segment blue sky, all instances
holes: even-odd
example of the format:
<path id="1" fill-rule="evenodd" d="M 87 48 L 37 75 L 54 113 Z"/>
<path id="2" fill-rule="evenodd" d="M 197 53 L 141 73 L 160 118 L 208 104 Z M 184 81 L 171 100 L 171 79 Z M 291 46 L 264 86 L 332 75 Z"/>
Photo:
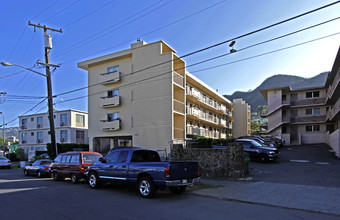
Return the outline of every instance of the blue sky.
<path id="1" fill-rule="evenodd" d="M 53 48 L 50 53 L 51 63 L 62 65 L 53 74 L 53 93 L 58 94 L 82 87 L 87 86 L 87 72 L 76 67 L 78 62 L 127 48 L 139 38 L 147 42 L 163 40 L 175 49 L 180 56 L 197 50 L 238 36 L 333 2 L 329 1 L 280 0 L 273 1 L 265 0 L 252 1 L 240 0 L 142 0 L 138 1 L 126 0 L 57 0 L 18 0 L 14 1 L 3 1 L 0 8 L 1 29 L 0 60 L 31 68 L 39 60 L 44 61 L 43 31 L 26 25 L 29 20 L 33 23 L 39 23 L 56 29 L 63 28 L 63 33 L 50 32 L 53 38 Z M 256 88 L 268 77 L 278 74 L 285 74 L 311 77 L 331 69 L 335 56 L 340 44 L 340 34 L 286 50 L 204 71 L 198 71 L 206 68 L 236 61 L 340 32 L 340 19 L 324 25 L 268 43 L 235 53 L 216 60 L 188 68 L 188 70 L 214 89 L 218 89 L 221 94 L 231 94 L 235 91 L 245 91 Z M 40 75 L 15 67 L 0 67 L 0 91 L 8 94 L 0 97 L 0 111 L 4 113 L 6 122 L 13 121 L 8 126 L 18 126 L 18 120 L 14 120 L 40 102 L 46 94 L 46 79 Z M 340 16 L 340 3 L 330 7 L 258 33 L 237 40 L 234 48 L 238 50 L 309 26 L 335 18 Z M 87 89 L 54 98 L 55 108 L 59 110 L 72 109 L 87 111 Z M 229 48 L 227 44 L 184 58 L 188 65 L 229 52 Z M 47 111 L 46 100 L 26 114 L 33 114 Z M 43 67 L 34 67 L 34 70 L 45 73 Z M 72 101 L 62 102 L 74 98 L 79 98 Z"/>

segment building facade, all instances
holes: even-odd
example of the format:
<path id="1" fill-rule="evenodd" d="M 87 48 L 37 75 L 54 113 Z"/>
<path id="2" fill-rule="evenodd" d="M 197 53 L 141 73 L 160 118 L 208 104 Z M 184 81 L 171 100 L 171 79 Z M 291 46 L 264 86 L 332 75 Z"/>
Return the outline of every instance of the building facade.
<path id="1" fill-rule="evenodd" d="M 332 69 L 325 83 L 319 87 L 311 88 L 292 89 L 288 87 L 260 90 L 267 101 L 268 107 L 268 113 L 266 116 L 268 119 L 268 134 L 283 136 L 287 144 L 303 144 L 326 143 L 332 147 L 339 157 L 340 147 L 340 125 L 339 123 L 340 115 L 339 111 L 340 107 L 340 87 L 339 83 L 340 77 L 340 48 Z"/>
<path id="2" fill-rule="evenodd" d="M 19 146 L 24 149 L 27 155 L 29 160 L 38 154 L 40 154 L 47 151 L 46 144 L 50 142 L 50 127 L 49 122 L 48 113 L 42 113 L 40 114 L 28 115 L 19 117 Z M 58 111 L 54 112 L 55 129 L 56 137 L 56 143 L 69 143 L 88 144 L 88 114 L 85 112 L 74 110 L 66 110 L 64 111 Z"/>
<path id="3" fill-rule="evenodd" d="M 89 138 L 90 150 L 106 153 L 111 148 L 119 146 L 127 146 L 146 147 L 169 152 L 171 144 L 184 144 L 187 138 L 197 135 L 216 138 L 224 138 L 232 136 L 232 103 L 185 70 L 185 62 L 176 55 L 176 51 L 164 42 L 160 41 L 148 44 L 142 41 L 132 44 L 129 49 L 78 63 L 78 67 L 88 71 L 88 82 L 90 86 L 88 90 L 89 96 L 88 100 L 89 120 Z"/>
<path id="4" fill-rule="evenodd" d="M 233 102 L 233 120 L 234 118 L 233 125 L 233 138 L 237 138 L 241 136 L 249 136 L 251 133 L 251 107 L 244 100 L 240 99 L 234 99 Z"/>

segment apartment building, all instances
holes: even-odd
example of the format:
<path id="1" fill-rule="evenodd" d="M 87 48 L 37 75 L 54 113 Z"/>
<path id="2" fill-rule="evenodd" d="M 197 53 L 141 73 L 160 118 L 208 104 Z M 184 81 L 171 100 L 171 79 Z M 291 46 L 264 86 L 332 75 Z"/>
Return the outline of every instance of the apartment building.
<path id="1" fill-rule="evenodd" d="M 320 86 L 312 88 L 305 88 L 293 89 L 289 87 L 267 89 L 260 91 L 267 101 L 268 107 L 268 113 L 266 116 L 268 119 L 268 133 L 270 134 L 283 136 L 287 144 L 302 144 L 325 143 L 329 144 L 339 155 L 340 126 L 339 121 L 340 115 L 339 111 L 340 107 L 340 87 L 339 83 L 340 75 L 339 69 L 340 65 L 340 48 L 332 69 L 329 74 L 326 82 L 320 82 Z"/>
<path id="2" fill-rule="evenodd" d="M 19 147 L 23 148 L 29 159 L 33 158 L 36 154 L 40 154 L 47 151 L 46 144 L 50 142 L 50 129 L 48 113 L 43 113 L 39 114 L 29 115 L 19 117 Z M 56 138 L 56 143 L 71 143 L 88 144 L 88 116 L 86 112 L 79 111 L 75 110 L 66 110 L 64 111 L 55 111 L 54 115 Z"/>
<path id="3" fill-rule="evenodd" d="M 237 138 L 241 136 L 249 136 L 251 133 L 251 107 L 244 100 L 240 98 L 241 99 L 233 99 L 233 120 L 234 118 L 233 125 L 233 138 Z"/>
<path id="4" fill-rule="evenodd" d="M 232 103 L 217 92 L 186 71 L 185 62 L 176 55 L 176 51 L 164 42 L 160 41 L 148 44 L 143 41 L 139 41 L 131 45 L 131 48 L 121 51 L 78 63 L 78 67 L 88 71 L 88 85 L 97 85 L 89 87 L 88 92 L 89 128 L 90 150 L 106 153 L 110 148 L 121 146 L 147 147 L 166 152 L 170 151 L 170 144 L 185 144 L 187 139 L 195 135 L 216 138 L 225 138 L 232 135 Z"/>

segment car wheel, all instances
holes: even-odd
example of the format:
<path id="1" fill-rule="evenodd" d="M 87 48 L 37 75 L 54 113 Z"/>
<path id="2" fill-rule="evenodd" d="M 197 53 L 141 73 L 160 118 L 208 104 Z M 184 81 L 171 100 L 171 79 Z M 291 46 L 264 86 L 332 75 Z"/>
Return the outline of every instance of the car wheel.
<path id="1" fill-rule="evenodd" d="M 42 177 L 42 173 L 39 171 L 38 171 L 37 175 L 40 179 Z"/>
<path id="2" fill-rule="evenodd" d="M 25 176 L 29 176 L 28 172 L 25 168 L 24 173 Z"/>
<path id="3" fill-rule="evenodd" d="M 89 175 L 88 180 L 90 187 L 94 189 L 97 188 L 99 188 L 100 184 L 100 181 L 97 174 L 95 172 L 91 172 Z"/>
<path id="4" fill-rule="evenodd" d="M 71 182 L 75 184 L 78 183 L 79 179 L 78 178 L 75 174 L 71 174 Z"/>
<path id="5" fill-rule="evenodd" d="M 145 198 L 149 198 L 153 197 L 157 190 L 155 185 L 153 181 L 150 177 L 143 177 L 139 180 L 138 185 L 139 193 L 141 197 Z"/>
<path id="6" fill-rule="evenodd" d="M 54 182 L 55 181 L 59 181 L 60 179 L 59 174 L 56 172 L 54 172 L 52 173 L 53 177 Z"/>
<path id="7" fill-rule="evenodd" d="M 262 155 L 259 155 L 259 161 L 263 163 L 269 162 L 268 161 L 268 156 L 264 154 L 260 154 Z"/>
<path id="8" fill-rule="evenodd" d="M 177 194 L 181 194 L 184 193 L 185 189 L 186 191 L 186 186 L 179 186 L 175 187 L 169 187 L 169 190 L 173 193 Z"/>

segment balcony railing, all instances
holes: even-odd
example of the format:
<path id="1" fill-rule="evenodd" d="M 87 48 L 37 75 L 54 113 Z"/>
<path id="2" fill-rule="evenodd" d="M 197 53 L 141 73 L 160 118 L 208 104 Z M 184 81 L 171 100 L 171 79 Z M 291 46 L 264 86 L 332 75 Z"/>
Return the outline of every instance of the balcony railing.
<path id="1" fill-rule="evenodd" d="M 121 73 L 117 71 L 113 73 L 109 73 L 101 74 L 101 79 L 100 77 L 101 84 L 103 84 L 104 85 L 113 83 L 118 82 L 121 80 L 120 74 Z"/>
<path id="2" fill-rule="evenodd" d="M 101 105 L 103 108 L 107 108 L 117 106 L 121 105 L 120 104 L 120 96 L 114 96 L 112 97 L 101 97 Z"/>
<path id="3" fill-rule="evenodd" d="M 291 106 L 305 106 L 316 105 L 320 105 L 325 103 L 325 98 L 310 98 L 312 99 L 296 100 L 291 100 L 290 103 Z"/>
<path id="4" fill-rule="evenodd" d="M 200 135 L 200 129 L 198 127 L 194 127 L 194 126 L 187 125 L 187 134 L 190 135 Z"/>
<path id="5" fill-rule="evenodd" d="M 293 123 L 320 123 L 325 122 L 326 118 L 326 116 L 324 115 L 322 116 L 313 116 L 297 117 L 291 118 L 290 122 Z"/>
<path id="6" fill-rule="evenodd" d="M 329 120 L 334 120 L 332 119 L 336 116 L 335 115 L 339 113 L 340 109 L 340 100 L 339 98 L 332 108 L 329 109 L 326 114 L 326 118 Z"/>
<path id="7" fill-rule="evenodd" d="M 184 88 L 184 77 L 177 73 L 178 72 L 173 71 L 173 79 L 174 83 L 175 83 L 180 86 Z"/>
<path id="8" fill-rule="evenodd" d="M 113 131 L 122 129 L 120 127 L 121 124 L 120 119 L 116 119 L 112 121 L 105 120 L 101 120 L 100 126 L 101 130 L 106 131 Z"/>
<path id="9" fill-rule="evenodd" d="M 184 139 L 185 134 L 185 130 L 183 129 L 174 128 L 174 139 Z"/>
<path id="10" fill-rule="evenodd" d="M 173 105 L 174 111 L 175 111 L 179 113 L 185 114 L 185 104 L 179 101 L 175 100 L 173 100 Z"/>
<path id="11" fill-rule="evenodd" d="M 327 93 L 327 97 L 330 98 L 333 96 L 334 92 L 339 85 L 340 81 L 340 69 L 339 69 L 335 77 L 333 82 L 329 87 Z"/>

